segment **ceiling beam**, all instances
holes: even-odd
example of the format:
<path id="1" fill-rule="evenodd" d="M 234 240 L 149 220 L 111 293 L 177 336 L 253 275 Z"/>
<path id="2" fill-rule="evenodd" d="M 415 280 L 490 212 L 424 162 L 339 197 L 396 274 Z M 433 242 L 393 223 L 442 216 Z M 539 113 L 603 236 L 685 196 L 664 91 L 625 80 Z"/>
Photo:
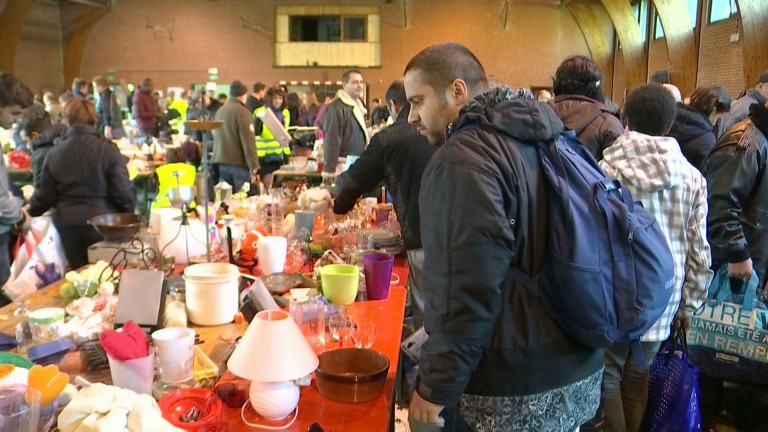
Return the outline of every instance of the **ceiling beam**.
<path id="1" fill-rule="evenodd" d="M 599 0 L 584 0 L 580 1 L 568 1 L 565 5 L 576 21 L 579 26 L 587 44 L 592 60 L 601 67 L 605 76 L 603 87 L 604 92 L 608 95 L 612 95 L 613 80 L 614 35 L 613 24 L 607 12 Z"/>
<path id="2" fill-rule="evenodd" d="M 695 89 L 697 76 L 698 58 L 696 39 L 687 5 L 685 0 L 652 0 L 661 22 L 667 47 L 668 55 L 671 66 L 671 82 L 679 88 L 683 95 L 691 95 Z"/>
<path id="3" fill-rule="evenodd" d="M 647 82 L 647 57 L 645 51 L 645 46 L 642 35 L 645 29 L 641 29 L 630 4 L 627 0 L 600 0 L 606 10 L 612 21 L 622 49 L 621 50 L 624 59 L 626 82 L 626 91 L 629 92 L 636 87 Z"/>

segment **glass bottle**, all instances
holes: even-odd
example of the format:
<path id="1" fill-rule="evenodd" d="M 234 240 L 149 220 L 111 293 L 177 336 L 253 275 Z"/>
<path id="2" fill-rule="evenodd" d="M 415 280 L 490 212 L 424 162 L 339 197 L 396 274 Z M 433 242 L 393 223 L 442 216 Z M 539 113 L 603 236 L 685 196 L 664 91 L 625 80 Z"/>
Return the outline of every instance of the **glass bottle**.
<path id="1" fill-rule="evenodd" d="M 283 201 L 283 193 L 282 188 L 270 188 L 271 204 L 271 223 L 272 235 L 276 236 L 280 236 L 282 232 L 282 224 L 284 216 Z"/>

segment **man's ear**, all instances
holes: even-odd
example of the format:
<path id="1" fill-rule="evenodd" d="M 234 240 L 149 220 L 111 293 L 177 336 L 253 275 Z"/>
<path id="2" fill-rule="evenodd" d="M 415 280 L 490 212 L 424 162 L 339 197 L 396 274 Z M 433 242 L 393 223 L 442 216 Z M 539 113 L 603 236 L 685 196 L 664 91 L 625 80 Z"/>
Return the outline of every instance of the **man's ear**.
<path id="1" fill-rule="evenodd" d="M 459 79 L 455 79 L 448 87 L 446 90 L 446 95 L 449 102 L 456 106 L 460 107 L 465 105 L 469 101 L 470 97 L 467 84 L 463 80 Z"/>

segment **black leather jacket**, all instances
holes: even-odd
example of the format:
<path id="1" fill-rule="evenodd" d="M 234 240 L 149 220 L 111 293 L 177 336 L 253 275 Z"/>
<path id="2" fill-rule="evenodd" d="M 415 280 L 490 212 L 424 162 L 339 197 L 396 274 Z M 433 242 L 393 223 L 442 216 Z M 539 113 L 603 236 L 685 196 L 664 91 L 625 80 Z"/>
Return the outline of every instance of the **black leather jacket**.
<path id="1" fill-rule="evenodd" d="M 751 257 L 754 267 L 763 279 L 768 259 L 768 178 L 765 171 L 768 158 L 768 140 L 765 135 L 768 130 L 768 108 L 755 103 L 750 109 L 750 117 L 730 128 L 719 140 L 702 167 L 702 171 L 708 181 L 708 239 L 711 246 L 714 265 L 739 262 Z"/>
<path id="2" fill-rule="evenodd" d="M 395 123 L 372 137 L 370 144 L 356 162 L 337 179 L 336 186 L 338 193 L 334 201 L 334 213 L 343 214 L 351 210 L 359 197 L 375 188 L 383 180 L 386 184 L 393 199 L 393 203 L 401 230 L 405 250 L 418 249 L 422 246 L 418 203 L 421 179 L 425 168 L 437 147 L 430 144 L 427 139 L 418 132 L 415 126 L 408 124 L 409 107 L 405 107 L 399 114 Z"/>
<path id="3" fill-rule="evenodd" d="M 563 130 L 563 124 L 549 106 L 535 101 L 514 99 L 507 88 L 498 88 L 476 98 L 464 107 L 453 132 L 431 160 L 423 176 L 420 199 L 422 239 L 425 255 L 423 280 L 426 302 L 424 323 L 430 337 L 421 348 L 418 393 L 424 399 L 442 405 L 453 405 L 463 393 L 487 396 L 518 396 L 535 394 L 572 384 L 597 372 L 604 366 L 603 351 L 591 349 L 577 343 L 555 324 L 533 293 L 510 277 L 511 265 L 528 274 L 536 274 L 541 268 L 546 240 L 546 181 L 539 162 L 537 143 L 557 137 Z"/>

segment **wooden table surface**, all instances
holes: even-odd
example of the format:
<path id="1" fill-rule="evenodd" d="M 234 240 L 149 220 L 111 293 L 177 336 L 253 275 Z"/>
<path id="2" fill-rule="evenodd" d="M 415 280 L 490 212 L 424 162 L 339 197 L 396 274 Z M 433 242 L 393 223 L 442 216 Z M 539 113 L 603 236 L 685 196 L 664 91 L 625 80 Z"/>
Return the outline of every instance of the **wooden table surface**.
<path id="1" fill-rule="evenodd" d="M 392 286 L 387 300 L 356 302 L 348 307 L 349 312 L 360 322 L 373 322 L 376 327 L 376 336 L 372 348 L 386 355 L 391 362 L 383 394 L 373 401 L 355 404 L 338 403 L 324 398 L 319 394 L 314 379 L 310 387 L 302 387 L 299 405 L 299 415 L 296 422 L 285 431 L 305 432 L 312 423 L 318 422 L 326 432 L 354 431 L 371 432 L 384 432 L 392 429 L 390 423 L 394 406 L 394 388 L 399 358 L 406 293 L 404 286 L 407 279 L 407 266 L 396 266 L 394 272 L 401 278 L 400 286 Z M 232 342 L 227 340 L 245 333 L 246 324 L 231 324 L 209 327 L 192 325 L 203 343 L 198 346 L 222 369 L 226 355 L 231 351 Z M 72 300 L 59 297 L 60 281 L 27 296 L 30 310 L 46 307 L 64 307 Z M 77 373 L 89 380 L 111 382 L 108 371 L 94 374 L 83 373 L 78 351 L 72 351 L 61 361 L 60 368 L 70 374 L 72 381 Z M 254 431 L 240 420 L 240 410 L 224 407 L 224 420 L 228 425 L 230 431 Z M 15 322 L 12 315 L 17 305 L 11 304 L 0 309 L 0 316 L 5 315 L 8 319 L 0 320 L 0 331 L 13 336 Z M 251 408 L 246 407 L 246 419 L 251 422 L 272 424 L 260 418 Z M 325 349 L 335 348 L 337 343 L 327 343 Z"/>

